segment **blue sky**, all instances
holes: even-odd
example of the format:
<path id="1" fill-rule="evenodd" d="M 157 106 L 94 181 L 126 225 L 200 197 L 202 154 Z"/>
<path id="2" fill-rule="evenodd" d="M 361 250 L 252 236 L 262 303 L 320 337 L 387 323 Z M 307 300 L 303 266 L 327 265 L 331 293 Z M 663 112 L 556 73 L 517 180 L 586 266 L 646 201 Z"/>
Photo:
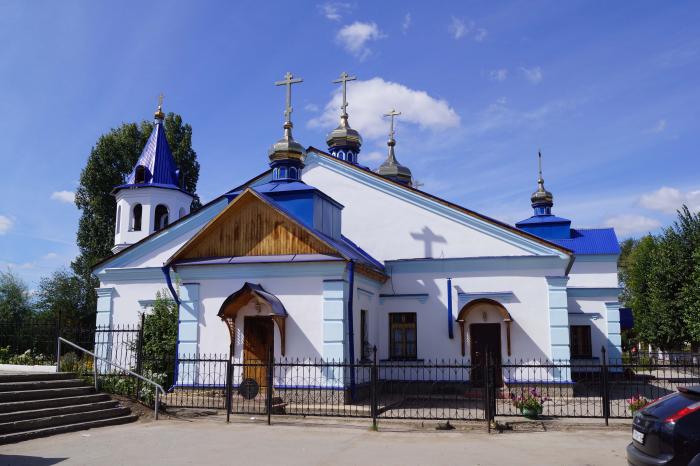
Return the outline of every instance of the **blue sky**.
<path id="1" fill-rule="evenodd" d="M 655 230 L 672 222 L 674 210 L 684 202 L 700 209 L 700 85 L 700 5 L 696 2 L 593 2 L 589 1 L 467 2 L 133 2 L 0 2 L 0 159 L 4 174 L 0 189 L 0 267 L 14 269 L 34 286 L 39 278 L 70 262 L 77 252 L 75 235 L 79 213 L 70 201 L 89 152 L 99 135 L 122 123 L 151 118 L 159 92 L 165 93 L 164 110 L 179 112 L 194 129 L 193 143 L 201 164 L 199 193 L 204 202 L 267 168 L 266 148 L 280 136 L 284 93 L 271 84 L 289 70 L 305 79 L 294 91 L 295 137 L 304 144 L 325 148 L 325 133 L 336 125 L 337 87 L 330 82 L 344 70 L 359 77 L 349 85 L 350 121 L 366 138 L 360 161 L 374 168 L 385 154 L 388 123 L 380 115 L 393 106 L 404 113 L 398 120 L 396 153 L 427 191 L 511 223 L 530 215 L 529 196 L 535 187 L 537 148 L 543 149 L 545 186 L 555 194 L 555 214 L 571 218 L 577 227 L 615 226 L 621 238 Z"/>

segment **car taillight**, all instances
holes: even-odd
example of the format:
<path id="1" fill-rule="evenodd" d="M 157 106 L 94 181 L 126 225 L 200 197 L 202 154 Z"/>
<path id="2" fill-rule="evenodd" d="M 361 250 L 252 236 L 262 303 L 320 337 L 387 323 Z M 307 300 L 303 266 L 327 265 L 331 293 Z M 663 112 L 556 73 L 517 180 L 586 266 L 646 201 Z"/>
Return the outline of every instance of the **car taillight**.
<path id="1" fill-rule="evenodd" d="M 673 423 L 686 416 L 687 415 L 699 410 L 700 410 L 700 401 L 690 405 L 683 408 L 674 414 L 666 418 L 665 421 L 667 423 Z"/>

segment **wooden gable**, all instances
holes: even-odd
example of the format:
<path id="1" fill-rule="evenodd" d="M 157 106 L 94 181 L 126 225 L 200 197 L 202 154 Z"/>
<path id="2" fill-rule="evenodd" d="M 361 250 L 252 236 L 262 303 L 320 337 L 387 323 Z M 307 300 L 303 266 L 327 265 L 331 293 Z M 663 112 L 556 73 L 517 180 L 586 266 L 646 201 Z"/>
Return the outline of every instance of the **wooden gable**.
<path id="1" fill-rule="evenodd" d="M 339 252 L 315 235 L 308 229 L 263 199 L 250 189 L 241 194 L 173 256 L 169 262 L 178 260 L 220 257 L 284 255 L 301 254 L 322 254 L 339 256 Z"/>

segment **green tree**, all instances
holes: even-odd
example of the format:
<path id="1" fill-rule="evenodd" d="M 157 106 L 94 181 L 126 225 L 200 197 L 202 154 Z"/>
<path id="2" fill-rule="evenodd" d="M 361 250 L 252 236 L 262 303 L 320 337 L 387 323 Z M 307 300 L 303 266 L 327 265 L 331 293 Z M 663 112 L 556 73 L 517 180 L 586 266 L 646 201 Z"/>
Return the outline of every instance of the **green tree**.
<path id="1" fill-rule="evenodd" d="M 22 279 L 10 270 L 4 272 L 0 272 L 0 323 L 11 323 L 18 326 L 32 318 L 33 311 L 32 302 L 30 298 L 30 294 L 26 284 Z"/>
<path id="2" fill-rule="evenodd" d="M 178 318 L 178 308 L 174 300 L 170 299 L 167 289 L 157 292 L 152 311 L 145 316 L 144 321 L 142 349 L 143 353 L 144 369 L 159 373 L 171 373 L 173 360 L 177 346 Z"/>
<path id="3" fill-rule="evenodd" d="M 80 253 L 71 265 L 87 297 L 85 304 L 89 309 L 95 309 L 96 299 L 93 289 L 99 284 L 91 274 L 91 267 L 97 262 L 111 255 L 111 249 L 113 245 L 116 210 L 116 204 L 111 192 L 114 187 L 124 183 L 127 175 L 131 172 L 153 128 L 153 123 L 144 121 L 139 124 L 127 123 L 100 137 L 92 149 L 86 165 L 81 174 L 79 187 L 76 193 L 76 206 L 82 211 L 77 234 L 77 243 Z M 186 190 L 195 194 L 192 204 L 192 210 L 199 208 L 201 204 L 196 192 L 196 187 L 199 176 L 199 164 L 196 159 L 196 152 L 191 148 L 192 136 L 192 127 L 188 124 L 183 124 L 181 116 L 169 112 L 164 121 L 165 131 L 175 160 L 182 174 Z"/>
<path id="4" fill-rule="evenodd" d="M 62 269 L 54 272 L 51 276 L 42 278 L 36 293 L 36 306 L 37 312 L 36 319 L 43 322 L 52 323 L 56 322 L 60 313 L 62 328 L 82 327 L 94 323 L 94 317 L 95 309 L 90 307 L 92 293 L 88 293 L 83 286 L 83 281 L 76 275 L 68 270 Z"/>

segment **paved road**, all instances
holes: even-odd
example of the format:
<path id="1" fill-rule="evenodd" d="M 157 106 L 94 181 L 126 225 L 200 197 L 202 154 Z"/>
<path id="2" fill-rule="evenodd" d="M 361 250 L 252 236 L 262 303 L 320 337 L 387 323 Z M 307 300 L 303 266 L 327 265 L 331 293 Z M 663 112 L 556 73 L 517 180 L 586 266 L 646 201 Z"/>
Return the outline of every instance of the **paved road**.
<path id="1" fill-rule="evenodd" d="M 227 425 L 218 420 L 200 419 L 195 421 L 171 420 L 138 423 L 67 434 L 0 447 L 0 465 L 24 466 L 73 465 L 256 465 L 260 464 L 283 465 L 440 465 L 616 465 L 625 464 L 624 449 L 629 441 L 630 433 L 617 430 L 585 430 L 574 432 L 514 432 L 490 435 L 477 431 L 393 431 L 371 432 L 366 427 L 335 424 L 274 425 L 268 426 L 253 422 L 238 422 Z"/>

